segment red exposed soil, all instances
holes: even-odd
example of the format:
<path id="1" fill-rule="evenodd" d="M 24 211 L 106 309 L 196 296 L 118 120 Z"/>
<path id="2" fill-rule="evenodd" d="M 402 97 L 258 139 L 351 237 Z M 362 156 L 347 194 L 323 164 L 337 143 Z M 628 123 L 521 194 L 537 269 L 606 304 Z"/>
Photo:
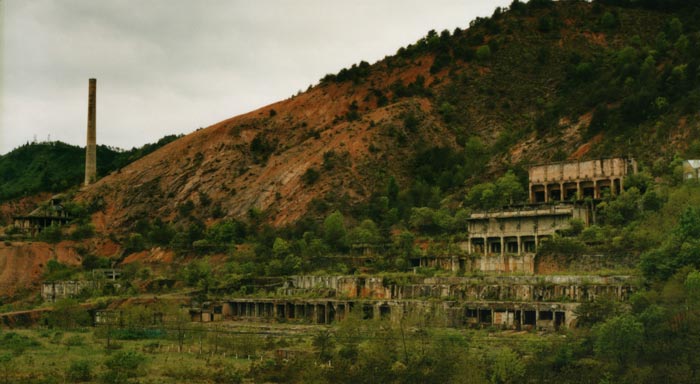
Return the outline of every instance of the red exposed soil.
<path id="1" fill-rule="evenodd" d="M 56 244 L 52 244 L 36 242 L 32 243 L 12 243 L 8 245 L 0 242 L 0 296 L 12 297 L 20 290 L 35 287 L 45 270 L 45 267 L 49 260 L 54 259 L 64 264 L 73 265 L 80 265 L 81 257 L 76 251 L 74 243 L 66 241 Z"/>
<path id="2" fill-rule="evenodd" d="M 12 223 L 12 217 L 17 216 L 24 215 L 30 212 L 36 208 L 42 203 L 46 201 L 51 197 L 51 193 L 45 192 L 30 196 L 16 199 L 0 204 L 0 228 L 3 224 L 7 225 Z"/>

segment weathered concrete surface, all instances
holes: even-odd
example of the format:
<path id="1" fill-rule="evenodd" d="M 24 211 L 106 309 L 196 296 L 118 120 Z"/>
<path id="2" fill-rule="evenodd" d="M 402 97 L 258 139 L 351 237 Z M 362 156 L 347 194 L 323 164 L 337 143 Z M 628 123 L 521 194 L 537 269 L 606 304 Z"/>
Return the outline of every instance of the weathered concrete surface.
<path id="1" fill-rule="evenodd" d="M 402 300 L 322 299 L 247 298 L 233 298 L 210 304 L 206 307 L 192 308 L 190 312 L 192 321 L 204 322 L 231 320 L 292 322 L 318 324 L 330 324 L 343 319 L 351 312 L 359 311 L 360 317 L 366 320 L 383 319 L 398 322 L 405 316 L 417 316 L 436 325 L 455 327 L 483 327 L 494 326 L 506 329 L 535 329 L 553 330 L 563 327 L 575 327 L 577 303 L 536 303 L 477 301 L 472 302 L 454 301 Z"/>
<path id="2" fill-rule="evenodd" d="M 506 301 L 510 300 L 538 302 L 549 301 L 562 301 L 581 302 L 590 301 L 601 295 L 609 295 L 620 300 L 626 300 L 636 289 L 636 279 L 628 276 L 613 276 L 607 277 L 591 276 L 548 275 L 550 276 L 496 276 L 474 277 L 433 277 L 405 276 L 397 278 L 366 277 L 354 276 L 292 276 L 279 293 L 289 295 L 311 294 L 323 291 L 330 297 L 387 299 L 395 300 L 437 298 L 448 300 L 491 300 Z"/>

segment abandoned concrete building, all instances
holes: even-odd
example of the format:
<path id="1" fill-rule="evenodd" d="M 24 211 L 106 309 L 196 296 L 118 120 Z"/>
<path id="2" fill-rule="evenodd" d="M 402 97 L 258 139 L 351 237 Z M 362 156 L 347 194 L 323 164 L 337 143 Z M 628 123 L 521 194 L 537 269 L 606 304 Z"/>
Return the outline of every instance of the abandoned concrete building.
<path id="1" fill-rule="evenodd" d="M 634 159 L 620 158 L 596 159 L 595 160 L 553 163 L 533 166 L 529 168 L 529 199 L 531 203 L 546 203 L 552 201 L 574 201 L 581 200 L 587 197 L 598 199 L 602 197 L 607 193 L 614 195 L 618 194 L 624 187 L 623 181 L 626 176 L 637 173 L 637 164 Z"/>
<path id="2" fill-rule="evenodd" d="M 42 283 L 41 294 L 42 299 L 47 302 L 54 302 L 58 300 L 77 297 L 86 289 L 105 290 L 112 293 L 117 292 L 122 288 L 121 283 L 117 281 L 121 275 L 121 270 L 117 269 L 96 269 L 91 271 L 91 279 L 87 280 L 46 281 Z"/>
<path id="3" fill-rule="evenodd" d="M 367 320 L 382 319 L 397 321 L 408 314 L 415 313 L 430 317 L 452 327 L 475 327 L 496 326 L 508 329 L 535 329 L 550 330 L 575 326 L 576 316 L 575 310 L 580 303 L 590 301 L 603 295 L 625 302 L 634 291 L 634 284 L 631 278 L 624 276 L 601 277 L 545 276 L 436 277 L 432 278 L 416 277 L 401 284 L 377 277 L 343 276 L 294 276 L 289 278 L 285 285 L 274 292 L 276 298 L 233 298 L 193 305 L 190 311 L 191 320 L 199 322 L 223 321 L 229 319 L 237 320 L 329 324 L 343 319 L 352 311 L 360 310 L 360 317 Z"/>
<path id="4" fill-rule="evenodd" d="M 637 172 L 636 160 L 621 158 L 612 158 L 586 161 L 565 162 L 533 166 L 529 170 L 529 195 L 530 205 L 504 208 L 492 211 L 473 212 L 468 220 L 468 240 L 462 248 L 469 254 L 477 257 L 475 268 L 485 272 L 515 272 L 534 273 L 534 256 L 540 244 L 553 236 L 569 228 L 572 220 L 578 220 L 585 226 L 589 226 L 593 220 L 593 205 L 585 203 L 584 199 L 589 198 L 595 200 L 607 195 L 614 196 L 623 190 L 624 180 L 627 176 Z"/>
<path id="5" fill-rule="evenodd" d="M 686 180 L 700 180 L 700 160 L 685 160 L 682 165 L 683 179 Z"/>
<path id="6" fill-rule="evenodd" d="M 14 227 L 25 233 L 36 235 L 44 229 L 53 225 L 64 225 L 71 221 L 72 217 L 68 214 L 64 208 L 63 203 L 64 195 L 55 195 L 46 203 L 37 208 L 26 216 L 14 216 L 13 221 Z"/>
<path id="7" fill-rule="evenodd" d="M 492 212 L 476 212 L 471 215 L 468 222 L 469 241 L 467 245 L 469 254 L 496 255 L 503 256 L 507 254 L 520 255 L 531 253 L 535 253 L 537 247 L 541 241 L 545 240 L 563 229 L 568 228 L 571 220 L 575 219 L 580 220 L 585 224 L 589 224 L 590 220 L 588 209 L 584 205 L 565 204 L 561 203 L 556 205 L 545 205 L 529 206 Z"/>

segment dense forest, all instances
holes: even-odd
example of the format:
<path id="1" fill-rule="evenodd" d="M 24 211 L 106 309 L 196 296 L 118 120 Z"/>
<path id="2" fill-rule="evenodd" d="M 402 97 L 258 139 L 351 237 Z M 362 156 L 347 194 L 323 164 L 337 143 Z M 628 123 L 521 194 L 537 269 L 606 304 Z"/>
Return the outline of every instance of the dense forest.
<path id="1" fill-rule="evenodd" d="M 58 141 L 53 142 L 34 142 L 23 145 L 0 157 L 0 203 L 14 198 L 28 196 L 42 192 L 61 192 L 80 184 L 84 178 L 85 149 Z M 123 150 L 102 145 L 97 146 L 97 172 L 100 177 L 119 169 L 132 162 L 177 139 L 179 135 L 169 135 L 151 144 L 146 144 L 138 148 Z"/>

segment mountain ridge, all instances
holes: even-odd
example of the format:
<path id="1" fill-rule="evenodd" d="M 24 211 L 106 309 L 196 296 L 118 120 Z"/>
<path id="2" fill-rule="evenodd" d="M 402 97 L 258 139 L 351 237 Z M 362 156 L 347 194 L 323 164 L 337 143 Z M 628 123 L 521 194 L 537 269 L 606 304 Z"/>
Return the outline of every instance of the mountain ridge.
<path id="1" fill-rule="evenodd" d="M 466 30 L 431 32 L 424 38 L 371 65 L 364 62 L 326 77 L 306 92 L 198 130 L 109 175 L 77 193 L 78 201 L 105 200 L 101 222 L 109 223 L 98 230 L 128 233 L 139 220 L 159 217 L 166 221 L 200 221 L 210 224 L 222 218 L 245 220 L 261 215 L 274 226 L 287 226 L 305 217 L 321 217 L 335 209 L 353 211 L 387 189 L 388 180 L 393 177 L 407 194 L 422 184 L 438 189 L 439 197 L 458 199 L 465 188 L 512 168 L 522 180 L 527 163 L 631 155 L 650 165 L 657 158 L 670 159 L 676 152 L 683 151 L 699 136 L 697 114 L 683 112 L 684 99 L 674 100 L 665 89 L 678 60 L 673 47 L 661 54 L 656 50 L 659 38 L 677 14 L 640 8 L 574 2 L 558 3 L 538 1 L 527 4 L 514 2 L 509 10 L 497 9 L 492 17 L 475 19 Z M 658 77 L 659 90 L 639 91 L 645 55 L 657 55 L 653 76 Z M 692 41 L 690 50 L 697 46 L 697 28 L 685 23 L 679 33 Z M 648 115 L 636 122 L 635 107 L 649 109 Z M 694 71 L 691 94 L 697 93 Z"/>

